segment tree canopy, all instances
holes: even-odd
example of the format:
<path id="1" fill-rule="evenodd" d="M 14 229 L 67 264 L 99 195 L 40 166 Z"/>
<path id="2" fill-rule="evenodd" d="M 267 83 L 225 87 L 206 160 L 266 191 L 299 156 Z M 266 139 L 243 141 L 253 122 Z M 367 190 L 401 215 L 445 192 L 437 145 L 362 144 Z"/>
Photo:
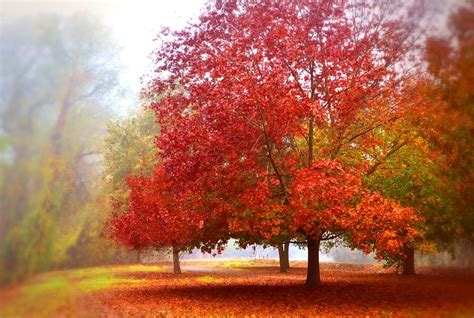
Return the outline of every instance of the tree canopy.
<path id="1" fill-rule="evenodd" d="M 414 226 L 420 219 L 413 210 L 370 190 L 362 181 L 363 176 L 373 174 L 393 154 L 410 142 L 409 135 L 398 123 L 410 109 L 413 90 L 409 79 L 418 72 L 414 53 L 417 23 L 423 9 L 402 2 L 320 1 L 269 1 L 219 1 L 209 4 L 197 23 L 177 32 L 164 31 L 161 37 L 165 39 L 155 54 L 156 74 L 144 92 L 149 96 L 163 96 L 159 100 L 150 102 L 161 128 L 157 143 L 162 158 L 153 177 L 140 179 L 140 195 L 159 189 L 161 194 L 172 192 L 175 204 L 185 198 L 194 202 L 187 218 L 192 229 L 205 229 L 199 239 L 201 245 L 211 247 L 230 236 L 250 240 L 301 239 L 309 245 L 308 285 L 320 284 L 317 256 L 321 240 L 340 237 L 365 250 L 404 256 L 403 245 L 413 245 L 418 233 Z M 161 210 L 143 202 L 128 211 L 141 209 L 139 219 Z M 161 206 L 169 201 L 166 196 L 149 195 Z M 176 218 L 185 211 L 179 207 L 171 215 Z M 146 182 L 163 182 L 153 186 Z M 386 137 L 380 138 L 382 130 Z"/>

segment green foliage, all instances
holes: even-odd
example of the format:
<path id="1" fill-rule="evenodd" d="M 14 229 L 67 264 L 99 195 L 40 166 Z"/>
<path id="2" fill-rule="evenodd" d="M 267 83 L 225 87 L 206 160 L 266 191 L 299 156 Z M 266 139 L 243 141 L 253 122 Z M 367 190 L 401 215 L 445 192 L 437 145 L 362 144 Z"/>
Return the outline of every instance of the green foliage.
<path id="1" fill-rule="evenodd" d="M 374 173 L 369 179 L 373 188 L 382 191 L 386 196 L 399 200 L 403 205 L 415 207 L 418 210 L 428 210 L 432 207 L 440 204 L 439 189 L 438 167 L 435 159 L 431 159 L 427 147 L 429 146 L 420 137 L 402 148 L 385 162 L 383 166 Z"/>
<path id="2" fill-rule="evenodd" d="M 112 199 L 125 207 L 129 192 L 126 182 L 126 178 L 129 174 L 138 175 L 149 175 L 158 161 L 157 149 L 155 145 L 155 139 L 159 132 L 159 128 L 155 121 L 155 116 L 154 112 L 150 110 L 146 110 L 133 118 L 121 121 L 117 121 L 109 123 L 105 140 L 104 158 L 105 160 L 106 192 L 109 192 Z"/>
<path id="3" fill-rule="evenodd" d="M 97 205 L 102 159 L 100 153 L 101 141 L 105 133 L 105 124 L 112 114 L 108 106 L 115 96 L 117 71 L 114 59 L 117 50 L 108 31 L 96 18 L 83 14 L 68 17 L 42 16 L 20 20 L 1 27 L 1 51 L 2 57 L 0 107 L 0 219 L 0 284 L 16 281 L 37 272 L 59 267 L 85 264 L 114 259 L 115 250 L 111 244 L 101 240 L 95 222 L 101 222 L 101 207 Z"/>
<path id="4" fill-rule="evenodd" d="M 385 164 L 366 179 L 371 188 L 381 192 L 387 197 L 398 200 L 402 205 L 414 208 L 416 212 L 424 218 L 424 222 L 419 225 L 425 237 L 429 241 L 437 243 L 439 247 L 446 247 L 446 243 L 450 240 L 449 236 L 455 226 L 451 215 L 449 211 L 450 207 L 447 199 L 442 190 L 443 185 L 441 176 L 442 158 L 434 154 L 429 143 L 419 136 L 414 135 L 408 144 L 403 147 L 396 153 L 386 160 Z"/>

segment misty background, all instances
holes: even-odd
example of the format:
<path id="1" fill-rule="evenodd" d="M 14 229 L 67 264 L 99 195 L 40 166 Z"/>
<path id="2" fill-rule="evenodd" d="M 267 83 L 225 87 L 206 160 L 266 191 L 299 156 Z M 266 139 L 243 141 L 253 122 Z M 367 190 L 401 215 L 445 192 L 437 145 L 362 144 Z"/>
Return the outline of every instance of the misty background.
<path id="1" fill-rule="evenodd" d="M 196 19 L 205 2 L 201 0 L 149 1 L 4 1 L 0 2 L 0 217 L 0 282 L 11 282 L 37 272 L 58 268 L 141 261 L 156 261 L 167 257 L 167 251 L 143 253 L 129 252 L 102 236 L 102 228 L 110 212 L 110 197 L 123 201 L 128 193 L 123 179 L 129 172 L 142 172 L 152 168 L 154 157 L 153 138 L 158 133 L 153 114 L 143 111 L 143 103 L 139 96 L 143 77 L 152 70 L 149 56 L 158 43 L 154 39 L 162 27 L 181 28 L 192 19 Z M 251 247 L 244 250 L 236 248 L 231 241 L 228 248 L 216 258 L 238 258 L 253 259 L 278 258 L 278 251 L 272 248 Z M 373 262 L 373 257 L 340 246 L 321 256 L 321 261 L 353 262 Z M 443 32 L 446 16 L 456 7 L 456 1 L 436 1 L 436 24 L 440 27 L 432 32 Z M 419 262 L 451 265 L 462 264 L 462 260 L 454 259 L 450 253 L 440 253 L 418 258 Z M 306 251 L 296 246 L 290 246 L 290 260 L 306 260 Z M 215 256 L 196 251 L 182 258 L 211 258 Z"/>

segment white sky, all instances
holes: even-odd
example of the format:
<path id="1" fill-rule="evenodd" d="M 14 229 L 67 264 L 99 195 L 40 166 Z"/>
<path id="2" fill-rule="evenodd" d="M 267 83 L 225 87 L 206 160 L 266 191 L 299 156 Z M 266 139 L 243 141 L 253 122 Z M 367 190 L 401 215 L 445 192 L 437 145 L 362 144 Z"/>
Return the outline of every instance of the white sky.
<path id="1" fill-rule="evenodd" d="M 75 12 L 88 11 L 102 18 L 104 23 L 112 29 L 118 43 L 122 47 L 123 85 L 130 90 L 132 96 L 137 95 L 141 87 L 140 78 L 146 71 L 150 69 L 149 54 L 158 44 L 152 40 L 163 26 L 175 29 L 181 28 L 191 19 L 198 17 L 201 10 L 205 4 L 206 0 L 98 0 L 51 0 L 47 1 L 37 0 L 0 0 L 0 18 L 3 20 L 15 18 L 26 15 L 34 15 L 40 13 L 46 13 L 71 14 Z M 446 13 L 452 9 L 453 5 L 463 0 L 427 0 L 440 4 L 440 11 Z M 442 25 L 445 21 L 437 21 Z"/>
<path id="2" fill-rule="evenodd" d="M 116 37 L 121 45 L 123 45 L 123 60 L 128 68 L 128 77 L 135 91 L 140 88 L 140 77 L 150 67 L 148 54 L 158 45 L 153 40 L 163 26 L 174 28 L 182 28 L 190 19 L 198 17 L 199 13 L 205 2 L 204 0 L 160 0 L 156 1 L 146 0 L 124 0 L 122 1 L 113 1 L 113 6 L 103 15 L 105 23 L 110 25 L 113 29 Z"/>
<path id="3" fill-rule="evenodd" d="M 95 1 L 87 0 L 83 1 L 73 0 L 51 0 L 47 1 L 37 0 L 0 0 L 0 17 L 3 21 L 27 15 L 34 15 L 42 13 L 54 13 L 68 15 L 78 12 L 86 11 L 102 18 L 104 24 L 111 28 L 118 43 L 122 47 L 123 83 L 136 97 L 141 87 L 140 78 L 146 71 L 150 69 L 149 54 L 157 45 L 153 40 L 163 26 L 175 29 L 183 27 L 191 19 L 197 19 L 207 0 L 101 0 Z"/>

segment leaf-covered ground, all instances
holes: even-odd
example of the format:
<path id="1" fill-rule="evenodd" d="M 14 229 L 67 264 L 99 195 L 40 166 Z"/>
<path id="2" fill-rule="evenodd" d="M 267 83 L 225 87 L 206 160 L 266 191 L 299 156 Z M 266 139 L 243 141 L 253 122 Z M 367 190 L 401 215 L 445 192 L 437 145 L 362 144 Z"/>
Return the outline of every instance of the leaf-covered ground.
<path id="1" fill-rule="evenodd" d="M 328 316 L 377 317 L 474 317 L 474 272 L 468 271 L 426 268 L 418 268 L 419 274 L 414 277 L 403 277 L 376 265 L 322 264 L 323 286 L 311 289 L 304 286 L 305 263 L 293 263 L 289 273 L 280 274 L 274 262 L 243 262 L 189 261 L 183 265 L 185 272 L 178 276 L 173 275 L 168 264 L 150 266 L 138 265 L 103 267 L 51 272 L 39 275 L 22 284 L 0 290 L 0 317 L 193 317 L 197 316 L 254 317 L 324 317 Z"/>

